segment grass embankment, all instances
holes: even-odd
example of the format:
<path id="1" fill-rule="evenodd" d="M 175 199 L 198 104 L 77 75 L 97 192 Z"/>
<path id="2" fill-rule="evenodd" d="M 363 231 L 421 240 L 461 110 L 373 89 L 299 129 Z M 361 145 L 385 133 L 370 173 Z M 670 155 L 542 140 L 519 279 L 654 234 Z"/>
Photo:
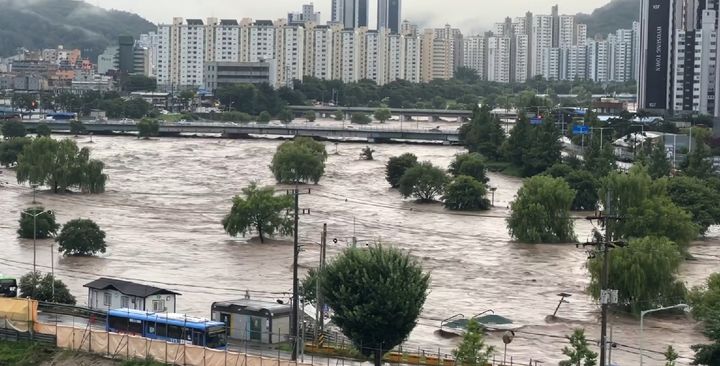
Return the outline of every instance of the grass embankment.
<path id="1" fill-rule="evenodd" d="M 30 342 L 15 342 L 0 340 L 0 365 L 33 366 L 38 365 L 45 361 L 52 359 L 57 352 L 57 349 L 53 347 Z"/>
<path id="2" fill-rule="evenodd" d="M 128 360 L 124 361 L 120 360 L 115 361 L 106 359 L 96 355 L 64 350 L 48 345 L 30 342 L 17 342 L 0 340 L 0 366 L 15 366 L 66 365 L 106 365 L 129 366 L 164 366 L 165 364 L 150 360 Z"/>

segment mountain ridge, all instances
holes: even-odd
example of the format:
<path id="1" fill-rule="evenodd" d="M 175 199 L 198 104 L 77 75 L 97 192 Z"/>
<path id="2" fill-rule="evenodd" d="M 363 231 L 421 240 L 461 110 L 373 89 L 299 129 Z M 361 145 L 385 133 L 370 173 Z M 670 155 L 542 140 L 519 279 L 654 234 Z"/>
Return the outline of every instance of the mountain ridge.
<path id="1" fill-rule="evenodd" d="M 640 7 L 640 0 L 611 0 L 608 4 L 596 9 L 590 14 L 580 13 L 576 14 L 576 23 L 581 24 L 586 24 L 588 28 L 588 37 L 594 38 L 597 34 L 605 38 L 609 33 L 613 33 L 618 29 L 632 29 L 632 22 L 639 19 Z"/>

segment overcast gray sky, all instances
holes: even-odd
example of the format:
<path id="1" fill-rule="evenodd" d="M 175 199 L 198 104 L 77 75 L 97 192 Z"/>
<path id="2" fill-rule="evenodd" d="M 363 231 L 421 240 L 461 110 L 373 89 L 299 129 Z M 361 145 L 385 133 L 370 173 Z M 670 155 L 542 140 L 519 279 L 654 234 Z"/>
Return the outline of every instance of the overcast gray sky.
<path id="1" fill-rule="evenodd" d="M 589 13 L 594 9 L 607 3 L 611 0 L 403 0 L 403 17 L 422 26 L 441 26 L 447 23 L 460 28 L 465 32 L 475 32 L 490 29 L 493 23 L 500 22 L 507 16 L 515 17 L 523 15 L 527 10 L 539 14 L 549 14 L 551 5 L 559 4 L 561 14 Z M 219 17 L 240 19 L 246 17 L 257 19 L 274 19 L 285 17 L 288 11 L 299 11 L 302 4 L 312 2 L 321 13 L 323 22 L 329 21 L 331 0 L 120 0 L 86 0 L 86 2 L 103 7 L 129 11 L 137 13 L 156 23 L 169 23 L 174 16 L 193 18 Z M 371 26 L 375 24 L 374 11 L 377 1 L 369 0 L 371 4 Z"/>

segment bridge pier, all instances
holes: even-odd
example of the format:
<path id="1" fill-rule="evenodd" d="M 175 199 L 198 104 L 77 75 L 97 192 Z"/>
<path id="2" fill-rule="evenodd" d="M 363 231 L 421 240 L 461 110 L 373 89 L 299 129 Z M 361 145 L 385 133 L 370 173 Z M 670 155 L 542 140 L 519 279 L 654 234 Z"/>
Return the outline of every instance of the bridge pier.
<path id="1" fill-rule="evenodd" d="M 464 123 L 464 118 L 462 116 L 458 116 L 456 122 L 459 123 Z"/>

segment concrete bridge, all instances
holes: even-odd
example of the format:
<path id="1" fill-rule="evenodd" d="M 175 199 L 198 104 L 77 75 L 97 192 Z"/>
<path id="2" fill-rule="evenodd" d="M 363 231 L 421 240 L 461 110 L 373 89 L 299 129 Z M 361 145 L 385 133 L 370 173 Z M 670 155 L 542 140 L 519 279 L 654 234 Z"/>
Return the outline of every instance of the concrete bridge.
<path id="1" fill-rule="evenodd" d="M 398 116 L 402 122 L 411 120 L 415 117 L 423 117 L 430 118 L 431 121 L 437 121 L 444 117 L 454 119 L 458 122 L 463 122 L 469 120 L 472 116 L 472 110 L 449 110 L 419 109 L 388 108 L 393 116 Z M 309 106 L 296 105 L 287 107 L 296 117 L 301 117 L 308 112 L 314 112 L 317 117 L 331 116 L 337 113 L 344 113 L 345 119 L 349 119 L 353 113 L 363 113 L 372 115 L 378 108 L 362 107 L 349 107 L 327 106 Z"/>
<path id="2" fill-rule="evenodd" d="M 395 141 L 454 144 L 459 144 L 459 130 L 423 129 L 401 129 L 389 127 L 359 126 L 355 125 L 339 126 L 309 126 L 249 123 L 245 124 L 226 122 L 180 122 L 178 123 L 160 123 L 159 130 L 160 136 L 176 136 L 182 134 L 218 134 L 228 138 L 249 138 L 253 136 L 276 136 L 286 138 L 302 136 L 331 140 L 355 140 L 379 143 Z M 120 133 L 134 133 L 138 131 L 136 123 L 120 121 L 110 121 L 106 122 L 83 122 L 86 131 L 97 135 Z M 52 131 L 61 132 L 70 132 L 70 121 L 23 121 L 27 129 L 33 131 L 38 124 L 45 123 Z"/>

